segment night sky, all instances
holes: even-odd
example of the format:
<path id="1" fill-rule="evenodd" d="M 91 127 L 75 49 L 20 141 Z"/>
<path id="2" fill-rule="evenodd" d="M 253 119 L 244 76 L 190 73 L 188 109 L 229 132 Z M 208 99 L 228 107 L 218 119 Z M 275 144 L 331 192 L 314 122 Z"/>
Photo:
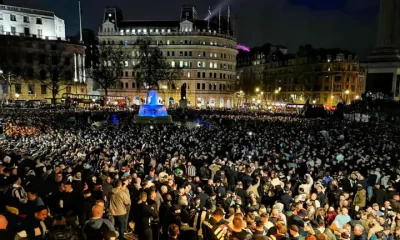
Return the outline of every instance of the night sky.
<path id="1" fill-rule="evenodd" d="M 83 20 L 83 27 L 97 31 L 101 23 L 105 5 L 112 5 L 118 6 L 123 10 L 125 19 L 138 20 L 179 20 L 180 14 L 180 6 L 185 5 L 195 5 L 201 18 L 206 17 L 208 6 L 215 7 L 219 4 L 225 5 L 230 2 L 232 15 L 237 14 L 237 31 L 239 42 L 246 45 L 253 46 L 261 45 L 268 42 L 287 46 L 290 52 L 295 52 L 300 45 L 309 43 L 316 47 L 341 47 L 356 52 L 362 57 L 367 56 L 372 50 L 376 41 L 377 19 L 379 0 L 223 0 L 101 0 L 82 0 Z M 57 15 L 65 20 L 67 35 L 74 35 L 78 30 L 79 23 L 78 18 L 78 0 L 4 0 L 5 4 L 16 5 L 55 11 Z"/>

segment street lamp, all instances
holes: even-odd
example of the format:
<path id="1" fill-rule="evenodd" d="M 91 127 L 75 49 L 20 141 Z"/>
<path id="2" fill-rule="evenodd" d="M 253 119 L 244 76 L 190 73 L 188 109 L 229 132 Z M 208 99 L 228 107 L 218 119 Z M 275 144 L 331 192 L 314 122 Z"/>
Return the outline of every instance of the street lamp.
<path id="1" fill-rule="evenodd" d="M 346 105 L 348 102 L 348 96 L 350 92 L 351 91 L 347 90 L 345 91 L 346 97 Z"/>
<path id="2" fill-rule="evenodd" d="M 261 90 L 258 88 L 256 88 L 255 91 L 258 92 Z"/>
<path id="3" fill-rule="evenodd" d="M 350 92 L 349 90 L 346 90 L 345 93 L 346 94 L 348 95 Z"/>
<path id="4" fill-rule="evenodd" d="M 252 100 L 254 103 L 256 99 L 254 98 L 252 98 Z"/>
<path id="5" fill-rule="evenodd" d="M 359 99 L 359 95 L 355 96 L 355 99 L 358 100 Z"/>
<path id="6" fill-rule="evenodd" d="M 261 100 L 257 100 L 257 103 L 260 104 L 261 102 Z"/>
<path id="7" fill-rule="evenodd" d="M 16 93 L 15 96 L 16 100 L 17 98 L 17 101 L 20 96 L 20 94 Z"/>
<path id="8" fill-rule="evenodd" d="M 313 104 L 316 104 L 316 100 L 313 100 Z"/>

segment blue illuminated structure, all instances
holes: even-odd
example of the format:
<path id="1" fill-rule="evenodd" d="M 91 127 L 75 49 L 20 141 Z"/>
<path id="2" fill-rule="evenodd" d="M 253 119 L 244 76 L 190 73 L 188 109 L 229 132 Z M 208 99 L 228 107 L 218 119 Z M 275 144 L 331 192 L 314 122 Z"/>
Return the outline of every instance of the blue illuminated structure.
<path id="1" fill-rule="evenodd" d="M 172 123 L 172 119 L 170 115 L 168 115 L 166 107 L 163 105 L 158 103 L 158 95 L 156 91 L 154 90 L 149 90 L 147 96 L 147 103 L 141 106 L 140 105 L 139 113 L 135 118 L 136 123 L 152 124 L 153 123 Z"/>

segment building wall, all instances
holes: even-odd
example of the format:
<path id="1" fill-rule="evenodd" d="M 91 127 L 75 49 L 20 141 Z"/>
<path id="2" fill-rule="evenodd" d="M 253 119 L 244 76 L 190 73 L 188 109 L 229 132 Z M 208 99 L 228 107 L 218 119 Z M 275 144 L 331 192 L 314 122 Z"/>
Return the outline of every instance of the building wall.
<path id="1" fill-rule="evenodd" d="M 227 107 L 227 101 L 231 104 L 236 76 L 236 41 L 232 38 L 225 38 L 218 34 L 200 35 L 202 34 L 194 32 L 186 33 L 178 33 L 159 35 L 154 34 L 149 36 L 159 43 L 158 47 L 161 49 L 168 62 L 173 66 L 179 66 L 183 68 L 183 78 L 177 83 L 178 89 L 185 82 L 187 85 L 187 98 L 191 106 L 202 107 L 208 106 L 215 107 Z M 110 91 L 110 94 L 117 94 L 129 97 L 132 102 L 137 97 L 141 98 L 142 94 L 137 88 L 135 80 L 132 61 L 128 61 L 125 65 L 123 76 L 121 80 L 121 88 Z M 115 34 L 101 31 L 99 34 L 99 42 L 105 44 L 119 44 L 123 45 L 125 50 L 134 58 L 137 54 L 133 45 L 139 36 L 114 31 Z M 160 93 L 160 97 L 165 98 L 165 102 L 173 98 L 175 103 L 180 99 L 180 90 L 167 89 L 165 95 Z"/>
<path id="2" fill-rule="evenodd" d="M 284 62 L 269 62 L 243 67 L 238 69 L 239 77 L 240 81 L 254 81 L 255 77 L 249 77 L 248 73 L 251 71 L 257 73 L 262 72 L 262 89 L 263 93 L 262 100 L 265 102 L 285 102 L 304 103 L 308 98 L 310 103 L 323 104 L 329 106 L 336 106 L 339 101 L 350 101 L 360 97 L 363 92 L 364 86 L 364 74 L 360 67 L 358 61 L 343 58 L 337 61 L 311 61 L 307 58 L 298 58 L 288 60 Z"/>
<path id="3" fill-rule="evenodd" d="M 26 36 L 28 36 L 52 40 L 56 40 L 57 38 L 61 38 L 61 40 L 65 40 L 65 24 L 63 20 L 55 16 L 53 12 L 25 8 L 5 5 L 0 5 L 0 34 Z M 30 32 L 26 32 L 28 28 Z"/>
<path id="4" fill-rule="evenodd" d="M 17 55 L 18 63 L 4 61 L 0 61 L 0 71 L 10 66 L 15 69 L 22 69 L 21 73 L 17 75 L 15 70 L 11 69 L 12 74 L 0 73 L 0 97 L 2 101 L 7 100 L 49 100 L 53 97 L 51 89 L 45 87 L 47 83 L 40 80 L 40 71 L 43 69 L 49 70 L 49 64 L 41 64 L 42 58 L 46 62 L 51 60 L 53 55 L 60 56 L 63 62 L 58 65 L 53 65 L 58 67 L 63 75 L 60 79 L 64 80 L 68 79 L 68 84 L 64 84 L 60 86 L 60 90 L 56 97 L 61 100 L 63 93 L 87 93 L 85 79 L 83 75 L 83 71 L 78 71 L 78 69 L 83 69 L 84 65 L 76 61 L 77 65 L 75 65 L 75 58 L 79 57 L 84 58 L 85 46 L 80 44 L 74 44 L 70 42 L 57 40 L 47 40 L 16 36 L 0 36 L 0 48 L 13 48 L 6 52 L 1 52 L 6 54 Z M 77 77 L 75 80 L 75 72 L 78 72 Z M 65 64 L 66 60 L 70 64 Z M 1 66 L 3 64 L 8 66 Z"/>

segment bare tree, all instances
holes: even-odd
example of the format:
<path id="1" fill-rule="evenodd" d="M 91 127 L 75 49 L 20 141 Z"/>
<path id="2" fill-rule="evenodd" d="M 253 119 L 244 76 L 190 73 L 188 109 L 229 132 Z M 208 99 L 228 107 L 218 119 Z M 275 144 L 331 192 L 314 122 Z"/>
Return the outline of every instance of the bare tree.
<path id="1" fill-rule="evenodd" d="M 73 77 L 73 72 L 74 68 L 72 66 L 72 57 L 65 48 L 59 45 L 57 47 L 55 44 L 56 48 L 49 51 L 45 49 L 40 50 L 36 56 L 38 56 L 39 69 L 35 73 L 35 77 L 39 80 L 42 85 L 46 86 L 47 89 L 51 91 L 52 97 L 52 104 L 56 104 L 56 100 L 57 94 L 74 84 Z"/>
<path id="2" fill-rule="evenodd" d="M 136 81 L 139 88 L 153 89 L 160 90 L 160 84 L 164 84 L 170 86 L 174 88 L 176 81 L 182 77 L 183 72 L 179 67 L 171 66 L 163 55 L 161 50 L 157 46 L 152 38 L 139 38 L 137 41 L 136 48 L 138 53 L 136 58 L 137 62 L 134 67 L 136 74 Z"/>
<path id="3" fill-rule="evenodd" d="M 5 36 L 1 36 L 0 41 L 0 83 L 8 88 L 2 90 L 4 95 L 7 91 L 7 100 L 11 100 L 11 93 L 13 85 L 21 83 L 23 76 L 23 72 L 21 62 L 22 62 L 21 47 L 19 46 L 19 42 L 12 41 L 12 39 Z"/>
<path id="4" fill-rule="evenodd" d="M 119 46 L 118 48 L 111 46 L 109 46 L 102 44 L 99 49 L 98 58 L 98 63 L 94 66 L 92 68 L 89 72 L 89 76 L 100 85 L 101 88 L 105 91 L 105 95 L 108 96 L 108 90 L 111 88 L 116 86 L 120 81 L 121 77 L 121 73 L 123 69 L 125 60 L 126 62 L 129 58 L 123 51 Z"/>

